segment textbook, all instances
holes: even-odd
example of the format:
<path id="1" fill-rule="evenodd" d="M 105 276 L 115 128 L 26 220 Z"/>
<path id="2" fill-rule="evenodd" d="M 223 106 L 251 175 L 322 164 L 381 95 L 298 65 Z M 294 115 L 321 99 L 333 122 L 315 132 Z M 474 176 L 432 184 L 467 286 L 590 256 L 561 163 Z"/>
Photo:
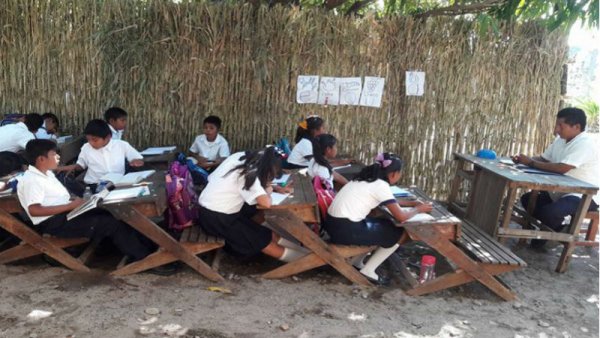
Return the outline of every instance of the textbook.
<path id="1" fill-rule="evenodd" d="M 271 195 L 272 205 L 278 205 L 282 203 L 289 195 L 290 194 L 283 194 L 275 192 L 274 191 Z"/>
<path id="2" fill-rule="evenodd" d="M 86 212 L 96 208 L 101 201 L 107 196 L 114 187 L 115 186 L 108 186 L 100 192 L 96 194 L 92 195 L 92 197 L 76 208 L 67 214 L 67 220 L 70 220 Z"/>
<path id="3" fill-rule="evenodd" d="M 109 181 L 113 183 L 117 187 L 129 186 L 138 183 L 154 174 L 156 170 L 145 170 L 147 171 L 133 172 L 124 175 L 116 173 L 110 173 L 106 174 L 100 178 L 100 181 Z"/>

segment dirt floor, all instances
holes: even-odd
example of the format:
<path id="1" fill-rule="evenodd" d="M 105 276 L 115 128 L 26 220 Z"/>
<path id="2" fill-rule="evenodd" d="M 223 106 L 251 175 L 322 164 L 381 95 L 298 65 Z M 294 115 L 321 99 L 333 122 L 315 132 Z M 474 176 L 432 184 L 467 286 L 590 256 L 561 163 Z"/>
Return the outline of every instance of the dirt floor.
<path id="1" fill-rule="evenodd" d="M 194 337 L 503 337 L 598 337 L 599 325 L 598 288 L 599 284 L 598 249 L 578 248 L 567 272 L 559 275 L 554 270 L 561 246 L 544 253 L 535 252 L 525 247 L 515 250 L 529 265 L 526 269 L 506 274 L 503 279 L 518 293 L 519 301 L 504 302 L 476 283 L 421 297 L 411 297 L 404 294 L 401 287 L 403 283 L 391 268 L 385 269 L 395 277 L 391 287 L 364 289 L 351 285 L 330 268 L 324 268 L 284 280 L 263 280 L 258 275 L 279 264 L 267 258 L 244 262 L 225 255 L 219 271 L 228 279 L 221 286 L 231 290 L 231 294 L 209 291 L 208 287 L 215 285 L 185 267 L 175 276 L 163 277 L 144 273 L 122 278 L 109 277 L 105 268 L 97 268 L 90 274 L 75 273 L 59 267 L 51 267 L 39 258 L 0 268 L 0 337 L 163 337 L 167 336 Z M 48 318 L 34 320 L 26 316 L 34 309 L 53 312 Z M 101 258 L 97 264 L 107 264 L 106 258 Z"/>

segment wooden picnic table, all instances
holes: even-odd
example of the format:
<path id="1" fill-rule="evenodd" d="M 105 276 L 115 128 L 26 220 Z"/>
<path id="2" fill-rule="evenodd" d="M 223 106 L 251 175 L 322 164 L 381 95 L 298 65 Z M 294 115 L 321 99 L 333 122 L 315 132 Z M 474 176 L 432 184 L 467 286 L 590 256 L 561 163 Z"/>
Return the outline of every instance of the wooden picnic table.
<path id="1" fill-rule="evenodd" d="M 59 150 L 60 158 L 60 164 L 61 166 L 70 164 L 75 161 L 76 161 L 83 145 L 86 143 L 86 139 L 84 135 L 80 135 L 74 137 L 66 142 L 57 144 Z"/>
<path id="2" fill-rule="evenodd" d="M 162 154 L 156 155 L 144 155 L 144 167 L 151 169 L 158 170 L 156 171 L 163 170 L 168 170 L 169 164 L 173 162 L 176 158 L 177 154 L 179 151 L 177 147 L 174 151 L 168 151 Z"/>
<path id="3" fill-rule="evenodd" d="M 580 228 L 593 196 L 597 193 L 598 187 L 565 175 L 528 173 L 509 165 L 503 164 L 497 160 L 482 159 L 472 155 L 454 153 L 457 168 L 448 200 L 451 210 L 469 222 L 491 235 L 503 239 L 510 237 L 524 239 L 532 238 L 558 241 L 562 243 L 564 247 L 556 269 L 557 273 L 566 271 L 578 237 Z M 544 231 L 537 229 L 510 229 L 509 225 L 513 215 L 514 204 L 519 189 L 528 189 L 533 190 L 527 212 L 530 216 L 534 209 L 538 191 L 570 193 L 579 193 L 583 195 L 576 213 L 572 219 L 567 233 L 557 233 L 548 228 Z M 466 208 L 458 202 L 459 188 L 463 180 L 471 181 L 471 185 L 468 194 L 468 203 Z M 523 221 L 523 225 L 529 228 L 530 221 Z"/>
<path id="4" fill-rule="evenodd" d="M 166 209 L 166 193 L 164 172 L 156 172 L 146 180 L 152 184 L 147 185 L 151 193 L 146 196 L 101 202 L 100 206 L 110 212 L 117 218 L 125 222 L 158 245 L 160 251 L 166 251 L 172 255 L 174 259 L 170 261 L 180 260 L 205 277 L 213 281 L 223 281 L 222 277 L 191 251 L 171 236 L 151 219 L 153 217 L 161 217 Z M 139 261 L 128 264 L 112 272 L 113 275 L 124 275 L 139 272 L 156 266 L 150 257 Z M 160 260 L 165 259 L 164 255 L 155 255 L 161 256 Z"/>

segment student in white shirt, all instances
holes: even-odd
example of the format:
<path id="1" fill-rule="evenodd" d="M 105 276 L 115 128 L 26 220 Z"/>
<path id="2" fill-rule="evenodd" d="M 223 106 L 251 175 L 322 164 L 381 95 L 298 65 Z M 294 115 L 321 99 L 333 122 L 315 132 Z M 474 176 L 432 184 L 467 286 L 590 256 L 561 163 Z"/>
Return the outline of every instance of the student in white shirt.
<path id="1" fill-rule="evenodd" d="M 304 168 L 308 166 L 309 161 L 313 154 L 312 139 L 325 132 L 325 124 L 323 119 L 314 115 L 308 117 L 298 124 L 295 139 L 295 144 L 287 160 L 286 169 Z"/>
<path id="2" fill-rule="evenodd" d="M 313 156 L 308 165 L 308 173 L 311 178 L 319 177 L 321 181 L 326 184 L 325 188 L 329 189 L 333 189 L 334 180 L 341 185 L 348 183 L 347 179 L 333 170 L 329 160 L 335 158 L 337 154 L 336 138 L 330 134 L 320 134 L 313 139 Z"/>
<path id="3" fill-rule="evenodd" d="M 128 143 L 121 140 L 112 140 L 112 135 L 107 123 L 102 120 L 96 119 L 89 122 L 86 126 L 84 131 L 87 141 L 83 146 L 78 157 L 76 164 L 59 168 L 59 171 L 63 171 L 82 170 L 87 169 L 84 180 L 87 185 L 95 185 L 99 183 L 101 177 L 109 173 L 114 173 L 125 174 L 125 160 L 127 160 L 132 167 L 140 167 L 144 165 L 143 156 Z"/>
<path id="4" fill-rule="evenodd" d="M 127 123 L 127 113 L 124 109 L 117 107 L 111 107 L 105 111 L 104 116 L 105 120 L 108 124 L 112 135 L 112 140 L 122 140 L 123 136 Z"/>
<path id="5" fill-rule="evenodd" d="M 405 201 L 401 205 L 396 200 L 389 185 L 394 185 L 401 177 L 402 162 L 397 156 L 387 153 L 377 155 L 374 164 L 366 167 L 353 180 L 348 183 L 339 191 L 328 209 L 328 214 L 324 222 L 324 228 L 330 236 L 332 243 L 347 245 L 376 245 L 380 247 L 374 251 L 367 263 L 363 265 L 364 256 L 359 256 L 352 262 L 368 279 L 377 284 L 387 284 L 389 281 L 376 274 L 375 269 L 389 257 L 398 247 L 404 230 L 388 219 L 371 218 L 367 217 L 371 210 L 381 205 L 385 205 L 395 219 L 399 222 L 404 222 L 419 213 L 428 212 L 432 210 L 431 204 Z M 403 211 L 400 206 L 412 206 L 414 208 L 408 211 Z"/>
<path id="6" fill-rule="evenodd" d="M 143 244 L 139 234 L 128 225 L 116 219 L 108 212 L 102 209 L 94 209 L 67 221 L 66 214 L 85 202 L 79 198 L 71 199 L 70 194 L 62 184 L 57 180 L 52 171 L 56 169 L 59 161 L 56 144 L 49 140 L 31 140 L 26 147 L 26 154 L 32 164 L 19 181 L 17 192 L 20 203 L 35 226 L 42 233 L 64 238 L 85 237 L 96 240 L 109 237 L 120 251 L 134 261 L 142 259 L 151 253 L 151 249 Z"/>
<path id="7" fill-rule="evenodd" d="M 11 124 L 0 127 L 0 151 L 20 152 L 25 149 L 27 142 L 35 138 L 35 134 L 42 125 L 43 123 L 42 115 L 35 113 L 30 113 L 25 116 L 24 121 Z"/>
<path id="8" fill-rule="evenodd" d="M 564 108 L 558 112 L 554 132 L 558 136 L 541 156 L 531 158 L 523 154 L 512 157 L 514 162 L 524 164 L 537 169 L 567 175 L 600 187 L 600 149 L 593 137 L 585 132 L 586 122 L 586 116 L 583 110 L 576 108 Z M 581 199 L 581 194 L 571 194 L 540 192 L 536 204 L 533 216 L 555 231 L 561 231 L 564 227 L 563 222 L 566 216 L 575 214 Z M 589 208 L 590 212 L 598 209 L 600 202 L 600 192 L 594 196 Z M 531 247 L 536 248 L 542 248 L 547 241 L 541 240 L 532 240 Z M 522 206 L 527 207 L 531 193 L 526 193 L 521 198 Z"/>
<path id="9" fill-rule="evenodd" d="M 47 139 L 56 140 L 58 131 L 59 123 L 58 117 L 52 113 L 44 113 L 42 116 L 44 122 L 43 123 L 42 127 L 40 127 L 35 135 L 37 139 Z"/>
<path id="10" fill-rule="evenodd" d="M 189 150 L 197 161 L 199 166 L 210 171 L 214 170 L 218 166 L 230 155 L 229 145 L 227 141 L 219 132 L 222 122 L 219 117 L 210 115 L 203 120 L 203 134 L 197 136 Z"/>
<path id="11" fill-rule="evenodd" d="M 200 211 L 199 223 L 206 233 L 224 238 L 226 243 L 225 247 L 228 251 L 241 256 L 252 256 L 262 252 L 272 257 L 285 261 L 292 261 L 306 254 L 306 251 L 282 239 L 267 228 L 259 224 L 253 219 L 254 215 L 243 211 L 244 204 L 257 205 L 266 208 L 271 207 L 271 200 L 270 193 L 272 192 L 271 181 L 279 175 L 281 168 L 281 157 L 274 147 L 269 147 L 259 153 L 257 157 L 249 158 L 240 165 L 234 167 L 224 175 L 213 176 L 199 197 Z"/>

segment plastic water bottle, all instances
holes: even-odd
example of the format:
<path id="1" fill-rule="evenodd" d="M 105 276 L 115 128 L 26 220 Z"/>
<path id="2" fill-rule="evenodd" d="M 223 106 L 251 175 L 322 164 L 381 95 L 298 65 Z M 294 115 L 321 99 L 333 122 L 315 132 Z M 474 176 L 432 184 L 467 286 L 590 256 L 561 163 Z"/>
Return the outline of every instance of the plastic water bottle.
<path id="1" fill-rule="evenodd" d="M 91 189 L 88 185 L 85 189 L 84 193 L 83 194 L 83 198 L 84 200 L 88 200 L 90 199 L 92 195 Z"/>
<path id="2" fill-rule="evenodd" d="M 424 255 L 421 259 L 421 264 L 419 278 L 419 283 L 424 283 L 430 280 L 436 279 L 435 278 L 435 265 L 436 259 L 434 256 L 428 255 Z"/>

